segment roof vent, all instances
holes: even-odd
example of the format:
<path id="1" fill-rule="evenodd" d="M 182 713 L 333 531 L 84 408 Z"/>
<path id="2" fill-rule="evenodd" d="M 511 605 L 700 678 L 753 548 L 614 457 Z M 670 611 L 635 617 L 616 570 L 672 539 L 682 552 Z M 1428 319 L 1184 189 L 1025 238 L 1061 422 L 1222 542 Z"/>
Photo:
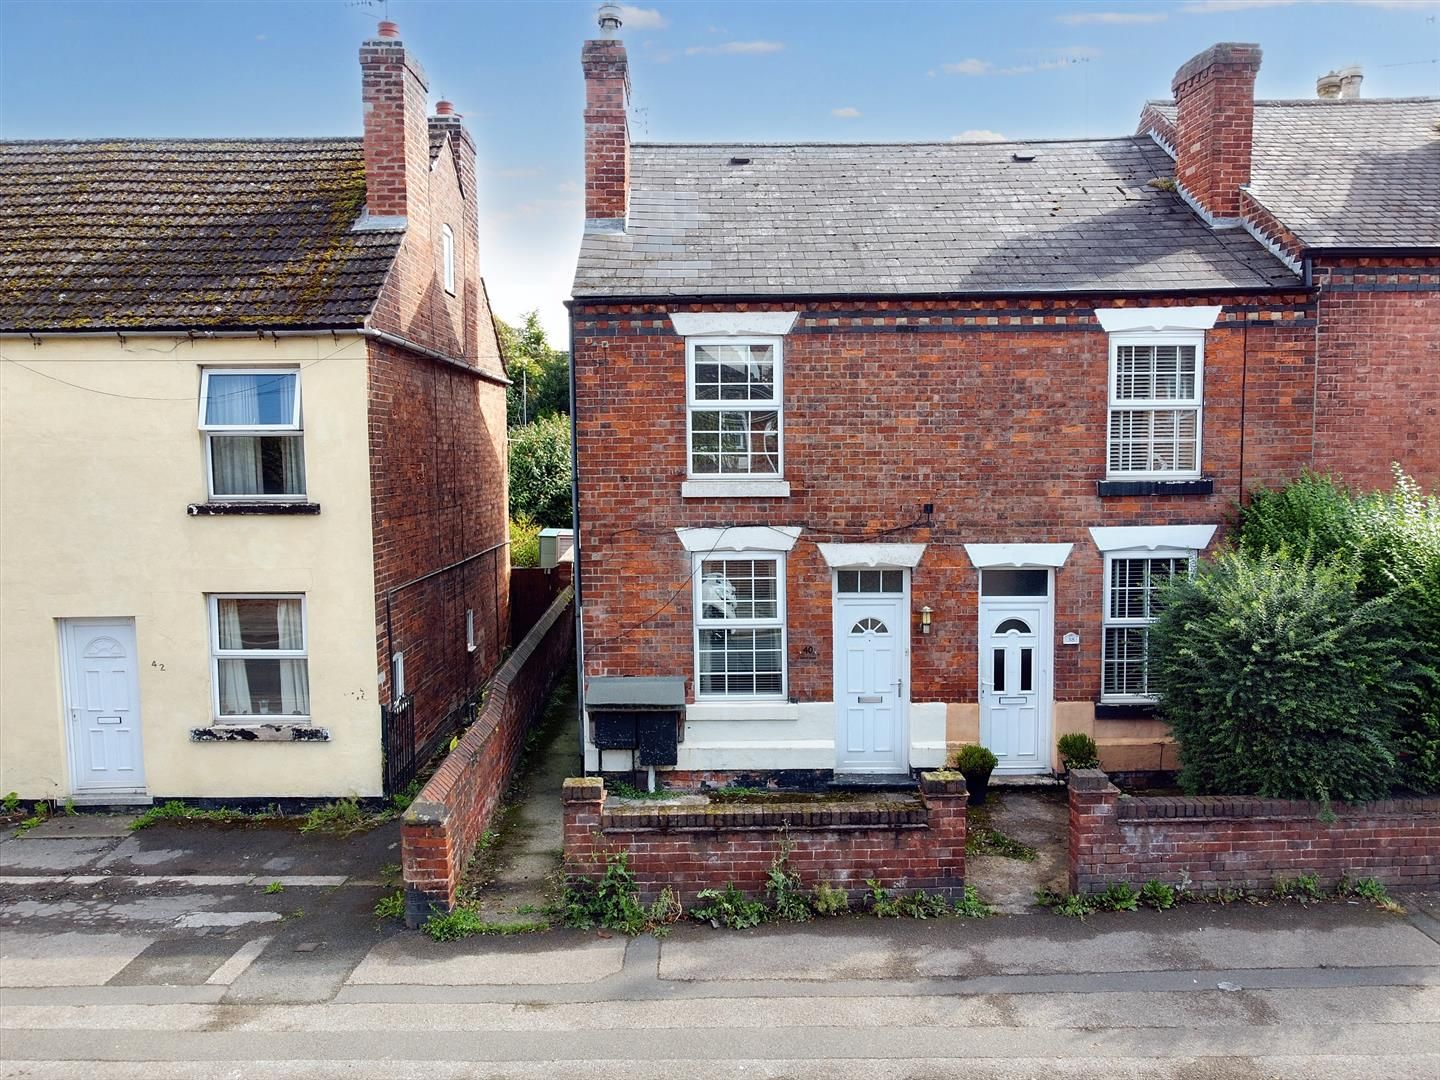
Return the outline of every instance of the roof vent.
<path id="1" fill-rule="evenodd" d="M 742 166 L 750 164 L 752 159 L 748 157 L 735 156 L 730 158 L 728 164 L 732 166 Z"/>
<path id="2" fill-rule="evenodd" d="M 1032 152 L 1013 152 L 1011 156 L 1013 162 L 1027 163 L 1035 160 L 1036 154 Z"/>

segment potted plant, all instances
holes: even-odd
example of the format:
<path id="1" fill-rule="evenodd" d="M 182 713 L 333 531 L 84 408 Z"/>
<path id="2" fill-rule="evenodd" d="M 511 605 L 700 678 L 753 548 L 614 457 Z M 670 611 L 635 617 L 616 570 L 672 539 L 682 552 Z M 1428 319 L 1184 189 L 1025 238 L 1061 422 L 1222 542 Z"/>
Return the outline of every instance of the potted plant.
<path id="1" fill-rule="evenodd" d="M 1095 768 L 1099 767 L 1098 746 L 1091 736 L 1082 732 L 1073 732 L 1061 736 L 1057 743 L 1058 753 L 1066 770 Z"/>
<path id="2" fill-rule="evenodd" d="M 960 747 L 955 756 L 954 767 L 964 775 L 969 795 L 969 805 L 984 805 L 991 775 L 998 762 L 998 758 L 988 749 L 975 743 Z"/>

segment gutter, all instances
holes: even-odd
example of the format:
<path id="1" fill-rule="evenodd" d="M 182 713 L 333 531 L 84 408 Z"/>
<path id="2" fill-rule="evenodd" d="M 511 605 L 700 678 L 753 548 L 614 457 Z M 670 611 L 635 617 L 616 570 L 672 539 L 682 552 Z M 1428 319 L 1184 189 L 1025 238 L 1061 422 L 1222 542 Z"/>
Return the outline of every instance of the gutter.
<path id="1" fill-rule="evenodd" d="M 116 339 L 123 341 L 129 338 L 152 337 L 198 341 L 243 339 L 260 341 L 294 337 L 311 337 L 328 333 L 332 338 L 355 337 L 379 341 L 445 364 L 497 385 L 508 387 L 511 383 L 507 377 L 479 369 L 446 354 L 403 337 L 368 327 L 337 327 L 317 326 L 313 328 L 238 330 L 174 329 L 151 329 L 145 328 L 89 331 L 19 330 L 0 331 L 0 339 L 26 339 L 37 345 L 46 340 L 87 339 Z"/>

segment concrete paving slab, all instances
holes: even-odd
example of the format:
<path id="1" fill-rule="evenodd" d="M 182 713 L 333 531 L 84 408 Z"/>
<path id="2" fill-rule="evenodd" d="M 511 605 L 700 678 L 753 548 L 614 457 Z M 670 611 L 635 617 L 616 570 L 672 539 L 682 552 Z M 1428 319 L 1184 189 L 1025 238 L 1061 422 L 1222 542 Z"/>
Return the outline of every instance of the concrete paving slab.
<path id="1" fill-rule="evenodd" d="M 191 986 L 207 984 L 211 975 L 235 952 L 236 942 L 222 937 L 191 937 L 156 940 L 137 956 L 109 981 L 110 985 L 134 986 L 139 985 Z"/>
<path id="2" fill-rule="evenodd" d="M 513 940 L 486 945 L 484 939 L 473 939 L 462 947 L 463 952 L 413 937 L 397 937 L 372 949 L 347 980 L 348 984 L 474 985 L 552 985 L 590 983 L 619 973 L 624 963 L 626 940 L 621 938 L 570 943 L 562 947 L 517 947 Z"/>
<path id="3" fill-rule="evenodd" d="M 131 815 L 79 814 L 56 816 L 22 834 L 19 838 L 27 841 L 39 839 L 120 839 L 130 836 L 130 824 L 133 819 Z"/>
<path id="4" fill-rule="evenodd" d="M 0 986 L 9 987 L 94 986 L 106 983 L 154 942 L 153 937 L 125 934 L 87 934 L 75 932 L 42 935 L 0 930 Z"/>

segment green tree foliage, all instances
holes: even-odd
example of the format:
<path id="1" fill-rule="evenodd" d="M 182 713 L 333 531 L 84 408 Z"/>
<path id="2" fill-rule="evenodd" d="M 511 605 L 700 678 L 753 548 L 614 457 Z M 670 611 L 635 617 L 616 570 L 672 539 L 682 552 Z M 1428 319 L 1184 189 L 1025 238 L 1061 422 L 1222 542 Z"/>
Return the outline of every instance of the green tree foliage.
<path id="1" fill-rule="evenodd" d="M 539 565 L 539 534 L 542 527 L 526 513 L 520 512 L 512 517 L 509 528 L 511 565 L 518 568 L 535 567 Z"/>
<path id="2" fill-rule="evenodd" d="M 523 315 L 523 324 L 517 328 L 495 319 L 501 347 L 512 384 L 507 391 L 507 423 L 511 429 L 546 416 L 569 413 L 569 353 L 552 348 L 535 310 Z"/>
<path id="3" fill-rule="evenodd" d="M 571 462 L 569 417 L 563 414 L 554 414 L 511 431 L 509 466 L 511 517 L 517 519 L 524 515 L 543 527 L 567 527 L 571 525 Z"/>
<path id="4" fill-rule="evenodd" d="M 1393 492 L 1353 494 L 1325 477 L 1307 476 L 1278 491 L 1257 493 L 1236 524 L 1236 549 L 1203 565 L 1194 580 L 1176 579 L 1161 596 L 1162 610 L 1150 636 L 1151 673 L 1161 693 L 1161 712 L 1172 724 L 1181 749 L 1181 785 L 1192 792 L 1359 800 L 1385 796 L 1395 789 L 1440 792 L 1440 504 L 1399 472 Z"/>

